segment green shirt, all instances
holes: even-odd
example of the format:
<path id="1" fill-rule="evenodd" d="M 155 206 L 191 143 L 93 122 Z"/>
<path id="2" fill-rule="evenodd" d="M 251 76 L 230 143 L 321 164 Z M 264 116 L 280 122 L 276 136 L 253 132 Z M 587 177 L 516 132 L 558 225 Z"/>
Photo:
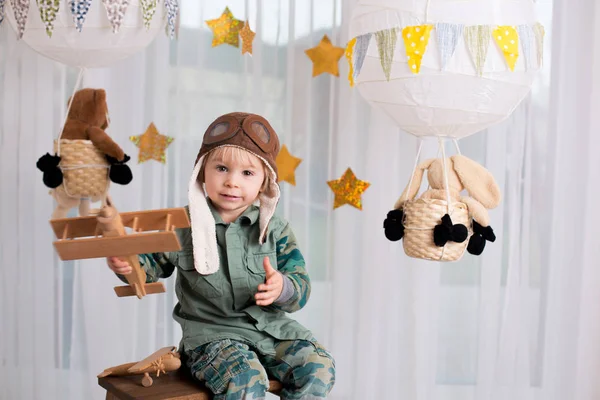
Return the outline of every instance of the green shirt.
<path id="1" fill-rule="evenodd" d="M 209 206 L 215 220 L 220 266 L 216 274 L 202 275 L 195 270 L 194 264 L 191 228 L 176 230 L 182 249 L 178 252 L 146 254 L 140 255 L 140 261 L 147 274 L 147 282 L 153 282 L 171 275 L 176 267 L 178 271 L 175 289 L 178 300 L 173 312 L 174 319 L 181 325 L 183 334 L 181 346 L 183 350 L 188 351 L 208 342 L 227 338 L 246 342 L 265 354 L 274 354 L 275 340 L 293 340 L 297 339 L 312 340 L 312 333 L 284 313 L 300 310 L 306 303 L 310 294 L 310 282 L 302 255 L 297 247 L 296 239 L 288 223 L 276 215 L 270 220 L 264 245 L 259 245 L 259 208 L 252 205 L 234 222 L 226 224 L 208 201 Z M 291 279 L 294 287 L 294 295 L 284 303 L 265 306 L 256 306 L 254 298 L 258 285 L 265 282 L 265 274 L 262 263 L 265 256 L 269 257 L 272 266 Z"/>

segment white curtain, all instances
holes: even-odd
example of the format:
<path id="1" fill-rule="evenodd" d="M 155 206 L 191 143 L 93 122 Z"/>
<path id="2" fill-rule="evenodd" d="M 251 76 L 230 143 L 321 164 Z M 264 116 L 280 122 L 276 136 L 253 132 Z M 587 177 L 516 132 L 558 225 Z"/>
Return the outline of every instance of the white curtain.
<path id="1" fill-rule="evenodd" d="M 269 119 L 292 154 L 304 159 L 296 174 L 297 186 L 282 183 L 283 196 L 278 212 L 291 221 L 308 262 L 314 291 L 307 308 L 296 314 L 336 356 L 337 380 L 331 399 L 494 400 L 498 399 L 589 400 L 600 397 L 595 378 L 600 366 L 599 256 L 600 218 L 593 212 L 600 179 L 598 107 L 600 103 L 600 8 L 591 1 L 537 1 L 539 19 L 546 27 L 545 65 L 531 93 L 506 122 L 460 142 L 462 153 L 484 164 L 494 174 L 505 196 L 500 207 L 490 213 L 498 241 L 489 244 L 481 258 L 467 255 L 460 262 L 440 264 L 406 258 L 399 242 L 389 243 L 383 234 L 382 221 L 408 181 L 416 153 L 416 139 L 398 130 L 386 116 L 370 108 L 347 82 L 345 60 L 340 60 L 340 79 L 327 76 L 311 77 L 312 64 L 303 52 L 327 34 L 335 44 L 344 48 L 353 1 L 236 0 L 226 3 L 182 0 L 178 41 L 171 42 L 163 35 L 145 51 L 110 68 L 86 71 L 84 86 L 106 88 L 111 120 L 109 132 L 132 158 L 133 182 L 125 187 L 112 186 L 111 195 L 122 212 L 186 205 L 186 185 L 205 127 L 218 115 L 238 109 L 263 114 Z M 35 164 L 38 157 L 52 150 L 78 72 L 34 54 L 4 22 L 0 27 L 0 331 L 0 399 L 104 398 L 94 376 L 108 366 L 139 360 L 162 346 L 177 344 L 181 332 L 170 316 L 174 301 L 173 279 L 166 280 L 167 294 L 146 296 L 143 300 L 115 297 L 111 287 L 121 284 L 100 259 L 62 263 L 55 254 L 48 219 L 54 206 Z M 212 35 L 203 21 L 219 17 L 226 4 L 238 19 L 248 19 L 257 34 L 252 58 L 229 46 L 211 47 Z M 332 211 L 333 197 L 325 181 L 339 178 L 347 167 L 372 185 L 363 196 L 363 211 L 346 206 Z M 162 133 L 174 137 L 164 166 L 154 161 L 137 165 L 137 150 L 127 137 L 141 134 L 152 121 Z M 424 157 L 437 156 L 434 142 L 426 144 Z"/>

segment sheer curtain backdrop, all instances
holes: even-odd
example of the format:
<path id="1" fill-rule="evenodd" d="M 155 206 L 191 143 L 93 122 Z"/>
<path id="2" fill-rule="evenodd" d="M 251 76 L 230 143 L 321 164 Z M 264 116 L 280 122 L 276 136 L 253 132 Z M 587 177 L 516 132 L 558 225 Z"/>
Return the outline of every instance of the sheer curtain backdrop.
<path id="1" fill-rule="evenodd" d="M 503 192 L 503 203 L 489 214 L 498 239 L 479 257 L 466 255 L 460 262 L 442 264 L 406 258 L 399 242 L 391 243 L 383 236 L 382 221 L 409 180 L 417 147 L 416 139 L 396 128 L 388 117 L 369 107 L 348 83 L 345 59 L 340 60 L 340 79 L 325 75 L 311 78 L 312 64 L 303 52 L 327 34 L 337 46 L 345 47 L 353 0 L 233 0 L 226 2 L 182 0 L 178 40 L 170 42 L 163 34 L 145 51 L 109 68 L 86 71 L 84 86 L 106 88 L 111 121 L 109 132 L 132 158 L 133 182 L 125 187 L 111 186 L 111 195 L 121 212 L 187 205 L 187 181 L 206 126 L 218 115 L 240 109 L 266 116 L 292 154 L 303 159 L 296 173 L 296 187 L 283 182 L 278 213 L 291 221 L 305 257 L 314 286 L 309 306 L 295 315 L 336 355 L 337 381 L 331 399 L 492 400 L 590 400 L 600 398 L 597 375 L 600 370 L 600 269 L 600 217 L 594 211 L 600 191 L 600 135 L 600 7 L 593 1 L 537 0 L 538 19 L 546 26 L 545 64 L 530 94 L 507 121 L 460 142 L 462 153 L 484 164 L 495 176 Z M 78 71 L 43 58 L 18 41 L 5 22 L 0 31 L 0 399 L 104 399 L 94 376 L 108 366 L 139 360 L 161 347 L 178 343 L 181 333 L 171 317 L 174 279 L 166 280 L 167 293 L 143 298 L 116 298 L 112 288 L 120 283 L 101 260 L 62 262 L 56 256 L 48 220 L 54 206 L 34 162 L 53 147 Z M 212 34 L 203 21 L 219 17 L 226 5 L 238 19 L 248 19 L 256 34 L 252 58 L 229 46 L 211 47 Z M 363 196 L 363 211 L 346 206 L 332 211 L 333 197 L 325 181 L 339 178 L 348 167 L 371 185 Z M 176 138 L 168 149 L 166 166 L 153 161 L 137 165 L 137 150 L 127 137 L 141 134 L 152 121 L 162 133 Z M 436 142 L 426 142 L 424 157 L 436 157 Z"/>

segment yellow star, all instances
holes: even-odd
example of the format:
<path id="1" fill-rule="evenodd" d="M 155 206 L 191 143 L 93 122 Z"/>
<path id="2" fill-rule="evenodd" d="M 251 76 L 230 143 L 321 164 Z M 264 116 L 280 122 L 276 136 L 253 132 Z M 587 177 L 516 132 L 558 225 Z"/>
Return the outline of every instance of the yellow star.
<path id="1" fill-rule="evenodd" d="M 240 29 L 239 35 L 242 39 L 242 54 L 246 53 L 247 52 L 251 54 L 252 54 L 252 44 L 255 36 L 255 32 L 252 31 L 249 26 L 249 21 L 246 21 L 246 22 L 241 30 Z"/>
<path id="2" fill-rule="evenodd" d="M 313 63 L 313 77 L 317 76 L 325 72 L 329 73 L 335 76 L 339 76 L 338 63 L 339 59 L 344 55 L 346 49 L 339 47 L 333 46 L 327 35 L 324 35 L 320 43 L 315 47 L 304 51 Z"/>
<path id="3" fill-rule="evenodd" d="M 139 148 L 138 163 L 142 163 L 148 160 L 153 159 L 162 163 L 166 163 L 166 157 L 165 153 L 166 149 L 174 139 L 171 137 L 160 134 L 154 124 L 151 122 L 144 134 L 137 136 L 130 136 L 130 140 Z"/>
<path id="4" fill-rule="evenodd" d="M 243 25 L 243 21 L 235 19 L 227 6 L 219 18 L 211 20 L 207 20 L 206 22 L 213 32 L 212 48 L 222 44 L 229 44 L 235 47 L 239 47 L 239 32 Z"/>
<path id="5" fill-rule="evenodd" d="M 357 179 L 352 171 L 349 167 L 340 179 L 327 182 L 335 195 L 334 204 L 334 209 L 346 204 L 352 205 L 360 210 L 362 210 L 361 194 L 371 185 L 368 182 Z"/>
<path id="6" fill-rule="evenodd" d="M 295 186 L 295 170 L 302 161 L 302 159 L 292 156 L 284 144 L 276 158 L 276 163 L 278 171 L 278 182 L 285 181 Z"/>

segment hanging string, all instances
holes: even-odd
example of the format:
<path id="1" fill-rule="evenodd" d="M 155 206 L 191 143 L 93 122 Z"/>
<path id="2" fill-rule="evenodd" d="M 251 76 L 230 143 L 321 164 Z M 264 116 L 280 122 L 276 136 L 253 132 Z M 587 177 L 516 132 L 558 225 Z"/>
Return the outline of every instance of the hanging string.
<path id="1" fill-rule="evenodd" d="M 408 193 L 409 193 L 413 183 L 414 177 L 418 164 L 419 161 L 422 148 L 423 142 L 421 138 L 418 138 L 418 149 L 413 169 L 407 190 L 406 190 L 404 202 L 408 201 Z"/>
<path id="2" fill-rule="evenodd" d="M 445 148 L 444 139 L 439 136 L 438 141 L 442 153 L 443 171 L 444 180 L 446 195 L 447 203 L 448 215 L 452 216 L 452 208 L 450 199 L 450 195 L 448 179 L 447 166 Z"/>
<path id="3" fill-rule="evenodd" d="M 85 67 L 80 67 L 80 69 L 75 85 L 73 92 L 69 100 L 67 109 L 66 114 L 63 120 L 57 142 L 57 156 L 61 157 L 60 156 L 60 140 L 66 124 L 75 94 L 79 89 L 82 82 L 85 71 Z"/>
<path id="4" fill-rule="evenodd" d="M 455 146 L 456 150 L 459 155 L 463 155 L 462 154 L 459 147 L 457 139 L 453 138 L 452 140 Z"/>

